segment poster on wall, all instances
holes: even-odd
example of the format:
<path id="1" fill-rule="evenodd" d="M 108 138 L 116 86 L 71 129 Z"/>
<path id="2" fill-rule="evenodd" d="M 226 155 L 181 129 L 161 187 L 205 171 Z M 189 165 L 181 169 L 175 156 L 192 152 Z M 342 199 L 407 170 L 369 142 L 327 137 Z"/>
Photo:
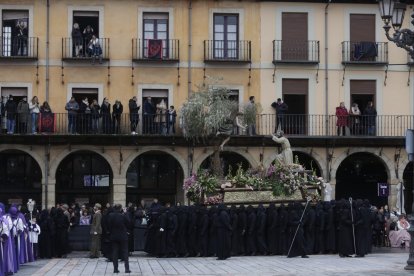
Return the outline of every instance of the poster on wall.
<path id="1" fill-rule="evenodd" d="M 84 175 L 84 186 L 87 187 L 109 187 L 109 175 Z"/>
<path id="2" fill-rule="evenodd" d="M 389 184 L 387 183 L 378 183 L 378 197 L 388 197 L 389 195 Z"/>

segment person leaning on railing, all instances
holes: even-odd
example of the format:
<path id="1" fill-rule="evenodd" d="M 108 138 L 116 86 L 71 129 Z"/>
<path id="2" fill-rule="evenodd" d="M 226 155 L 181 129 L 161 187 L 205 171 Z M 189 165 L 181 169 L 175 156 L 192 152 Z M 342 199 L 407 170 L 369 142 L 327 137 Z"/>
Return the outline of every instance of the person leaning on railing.
<path id="1" fill-rule="evenodd" d="M 122 103 L 118 100 L 116 100 L 114 106 L 113 104 L 112 119 L 112 130 L 114 134 L 120 134 L 121 117 L 123 112 L 123 107 Z"/>
<path id="2" fill-rule="evenodd" d="M 346 134 L 346 129 L 348 126 L 348 117 L 349 115 L 344 102 L 341 102 L 339 107 L 336 107 L 336 111 L 337 121 L 336 126 L 337 124 L 337 135 L 340 136 L 345 136 Z"/>
<path id="3" fill-rule="evenodd" d="M 373 102 L 369 100 L 368 104 L 363 113 L 364 117 L 366 122 L 365 123 L 367 129 L 367 133 L 366 134 L 370 136 L 374 136 L 376 132 L 376 122 L 377 112 L 373 105 Z"/>
<path id="4" fill-rule="evenodd" d="M 72 134 L 75 134 L 76 132 L 76 123 L 77 115 L 79 108 L 79 106 L 74 97 L 72 96 L 69 102 L 66 104 L 65 109 L 66 110 L 68 111 L 68 132 Z"/>

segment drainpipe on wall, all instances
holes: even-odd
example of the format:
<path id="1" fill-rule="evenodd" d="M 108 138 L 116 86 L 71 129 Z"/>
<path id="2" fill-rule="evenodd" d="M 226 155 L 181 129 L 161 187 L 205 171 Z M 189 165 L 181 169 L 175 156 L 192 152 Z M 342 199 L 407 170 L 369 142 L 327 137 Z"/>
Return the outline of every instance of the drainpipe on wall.
<path id="1" fill-rule="evenodd" d="M 192 0 L 189 0 L 188 13 L 188 93 L 187 97 L 189 98 L 191 94 L 192 84 Z"/>
<path id="2" fill-rule="evenodd" d="M 329 78 L 328 73 L 328 8 L 332 0 L 328 0 L 327 4 L 326 4 L 325 8 L 324 35 L 325 47 L 324 51 L 325 65 L 325 116 L 325 135 L 328 136 L 329 132 L 329 127 L 328 129 L 329 121 L 329 95 L 328 82 Z M 330 156 L 329 149 L 326 145 L 326 176 L 328 183 L 331 179 L 330 170 Z"/>
<path id="3" fill-rule="evenodd" d="M 45 94 L 46 101 L 50 102 L 49 101 L 49 45 L 50 27 L 50 0 L 47 0 L 47 14 L 46 21 L 47 19 L 46 25 L 47 29 L 46 30 L 46 75 L 46 90 Z"/>

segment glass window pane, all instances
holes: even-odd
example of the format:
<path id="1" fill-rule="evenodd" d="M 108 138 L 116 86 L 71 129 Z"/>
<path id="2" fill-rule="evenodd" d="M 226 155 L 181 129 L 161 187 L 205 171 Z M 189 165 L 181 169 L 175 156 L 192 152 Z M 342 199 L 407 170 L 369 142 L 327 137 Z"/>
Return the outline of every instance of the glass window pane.
<path id="1" fill-rule="evenodd" d="M 145 23 L 144 28 L 145 31 L 153 31 L 154 29 L 154 25 L 151 23 Z"/>
<path id="2" fill-rule="evenodd" d="M 216 33 L 215 36 L 215 40 L 224 40 L 224 34 L 222 33 Z"/>
<path id="3" fill-rule="evenodd" d="M 237 25 L 227 25 L 227 31 L 230 32 L 236 33 L 237 31 Z"/>
<path id="4" fill-rule="evenodd" d="M 228 33 L 227 38 L 227 40 L 232 41 L 236 41 L 237 39 L 237 34 L 233 33 Z"/>
<path id="5" fill-rule="evenodd" d="M 238 16 L 227 16 L 227 24 L 232 25 L 237 25 L 238 23 Z"/>
<path id="6" fill-rule="evenodd" d="M 222 15 L 215 15 L 214 18 L 214 23 L 217 24 L 224 24 L 224 16 Z"/>
<path id="7" fill-rule="evenodd" d="M 163 32 L 167 31 L 167 25 L 165 24 L 158 24 L 157 26 L 157 30 L 160 31 L 165 31 Z"/>
<path id="8" fill-rule="evenodd" d="M 165 32 L 158 32 L 157 35 L 157 39 L 166 39 L 167 37 L 167 33 Z"/>
<path id="9" fill-rule="evenodd" d="M 154 33 L 152 32 L 145 32 L 144 35 L 144 39 L 154 39 Z"/>
<path id="10" fill-rule="evenodd" d="M 217 25 L 216 23 L 214 30 L 216 32 L 224 32 L 224 25 Z"/>

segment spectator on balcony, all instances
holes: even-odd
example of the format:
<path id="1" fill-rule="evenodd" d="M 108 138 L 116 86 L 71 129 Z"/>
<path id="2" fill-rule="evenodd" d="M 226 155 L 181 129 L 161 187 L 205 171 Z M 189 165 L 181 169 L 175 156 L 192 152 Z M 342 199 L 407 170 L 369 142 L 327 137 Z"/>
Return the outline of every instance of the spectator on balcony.
<path id="1" fill-rule="evenodd" d="M 1 123 L 0 129 L 0 133 L 3 133 L 3 130 L 8 128 L 7 127 L 7 126 L 5 114 L 5 97 L 1 96 L 0 99 L 0 125 Z"/>
<path id="2" fill-rule="evenodd" d="M 143 128 L 143 132 L 144 134 L 153 133 L 154 129 L 154 117 L 156 110 L 153 103 L 152 102 L 151 97 L 147 97 L 147 99 L 144 103 L 143 109 L 144 113 L 143 117 L 144 121 Z"/>
<path id="3" fill-rule="evenodd" d="M 249 102 L 247 104 L 246 108 L 245 113 L 247 112 L 253 114 L 256 118 L 257 110 L 255 103 L 255 98 L 254 96 L 250 96 L 249 98 Z M 247 129 L 248 135 L 253 136 L 251 135 L 256 135 L 256 125 L 254 122 L 253 124 L 249 125 Z"/>
<path id="4" fill-rule="evenodd" d="M 17 107 L 18 119 L 18 132 L 22 134 L 23 134 L 27 133 L 28 129 L 29 113 L 30 115 L 29 105 L 26 97 L 23 97 L 21 101 L 19 103 Z"/>
<path id="5" fill-rule="evenodd" d="M 155 121 L 156 129 L 156 133 L 164 135 L 167 131 L 166 130 L 166 119 L 167 107 L 165 103 L 164 99 L 161 99 L 159 103 L 156 106 L 156 114 Z"/>
<path id="6" fill-rule="evenodd" d="M 79 106 L 74 97 L 72 96 L 69 102 L 66 104 L 65 109 L 66 110 L 68 111 L 68 132 L 71 134 L 75 134 L 76 132 L 76 121 L 77 115 L 79 108 Z"/>
<path id="7" fill-rule="evenodd" d="M 111 104 L 110 104 L 108 99 L 105 97 L 101 106 L 102 127 L 104 135 L 105 134 L 110 134 L 111 132 Z"/>
<path id="8" fill-rule="evenodd" d="M 139 122 L 139 114 L 138 114 L 140 107 L 141 106 L 137 105 L 137 99 L 135 95 L 133 98 L 129 100 L 129 108 L 130 118 L 131 130 L 131 134 L 133 135 L 137 134 L 137 129 L 136 129 Z M 145 121 L 145 116 L 144 119 Z"/>
<path id="9" fill-rule="evenodd" d="M 175 126 L 177 114 L 175 109 L 173 105 L 171 105 L 167 112 L 167 134 L 175 134 Z"/>
<path id="10" fill-rule="evenodd" d="M 83 36 L 83 41 L 85 44 L 89 43 L 90 39 L 91 40 L 94 33 L 94 32 L 93 28 L 89 25 L 87 25 L 85 29 L 84 29 L 82 34 Z M 88 56 L 90 56 L 89 53 L 88 54 L 87 52 Z"/>
<path id="11" fill-rule="evenodd" d="M 283 101 L 280 97 L 279 99 L 278 97 L 277 102 L 273 102 L 271 105 L 276 111 L 276 123 L 275 134 L 279 129 L 282 130 L 283 130 L 285 121 L 285 115 L 288 110 L 288 105 L 285 103 Z"/>
<path id="12" fill-rule="evenodd" d="M 17 107 L 16 103 L 13 100 L 13 96 L 11 95 L 9 95 L 9 97 L 6 103 L 5 108 L 7 120 L 7 134 L 14 134 L 15 128 L 16 119 Z"/>
<path id="13" fill-rule="evenodd" d="M 114 106 L 113 104 L 112 119 L 112 129 L 114 134 L 120 134 L 121 118 L 123 111 L 123 106 L 119 100 L 116 100 Z"/>
<path id="14" fill-rule="evenodd" d="M 90 129 L 91 115 L 91 110 L 89 104 L 88 98 L 86 97 L 85 97 L 80 104 L 77 118 L 78 123 L 77 125 L 78 129 L 78 133 L 84 134 L 88 133 Z"/>
<path id="15" fill-rule="evenodd" d="M 368 104 L 363 113 L 364 117 L 365 121 L 366 120 L 365 124 L 367 129 L 367 135 L 372 136 L 374 136 L 376 132 L 376 122 L 377 112 L 373 105 L 373 102 L 369 100 Z"/>
<path id="16" fill-rule="evenodd" d="M 76 57 L 80 57 L 82 56 L 83 46 L 83 39 L 82 34 L 79 28 L 79 24 L 78 23 L 74 23 L 73 25 L 72 34 L 71 32 L 73 51 L 73 56 Z"/>
<path id="17" fill-rule="evenodd" d="M 99 132 L 99 126 L 100 110 L 101 108 L 96 99 L 95 98 L 90 106 L 91 112 L 92 127 L 91 128 L 93 133 L 95 134 Z"/>
<path id="18" fill-rule="evenodd" d="M 360 111 L 357 103 L 353 103 L 349 112 L 350 119 L 351 135 L 359 135 L 360 133 L 360 126 L 361 120 L 360 115 L 361 117 L 361 111 Z"/>
<path id="19" fill-rule="evenodd" d="M 32 134 L 37 134 L 39 115 L 40 111 L 39 102 L 37 96 L 34 96 L 29 104 L 29 108 L 31 116 L 31 128 Z"/>
<path id="20" fill-rule="evenodd" d="M 96 59 L 98 59 L 100 64 L 102 64 L 102 54 L 103 54 L 99 39 L 99 38 L 94 35 L 92 35 L 92 37 L 88 45 L 88 50 L 92 59 L 92 63 L 94 64 Z"/>
<path id="21" fill-rule="evenodd" d="M 336 126 L 337 124 L 337 135 L 340 136 L 345 136 L 346 134 L 346 130 L 348 126 L 348 117 L 349 115 L 344 102 L 341 102 L 339 107 L 336 107 L 336 111 L 337 121 Z"/>
<path id="22" fill-rule="evenodd" d="M 16 31 L 16 52 L 17 56 L 27 56 L 28 52 L 27 50 L 28 34 L 27 25 L 24 21 L 20 20 L 17 22 Z"/>
<path id="23" fill-rule="evenodd" d="M 47 101 L 44 101 L 41 107 L 40 108 L 40 132 L 54 132 L 54 121 L 55 119 L 51 109 Z"/>

